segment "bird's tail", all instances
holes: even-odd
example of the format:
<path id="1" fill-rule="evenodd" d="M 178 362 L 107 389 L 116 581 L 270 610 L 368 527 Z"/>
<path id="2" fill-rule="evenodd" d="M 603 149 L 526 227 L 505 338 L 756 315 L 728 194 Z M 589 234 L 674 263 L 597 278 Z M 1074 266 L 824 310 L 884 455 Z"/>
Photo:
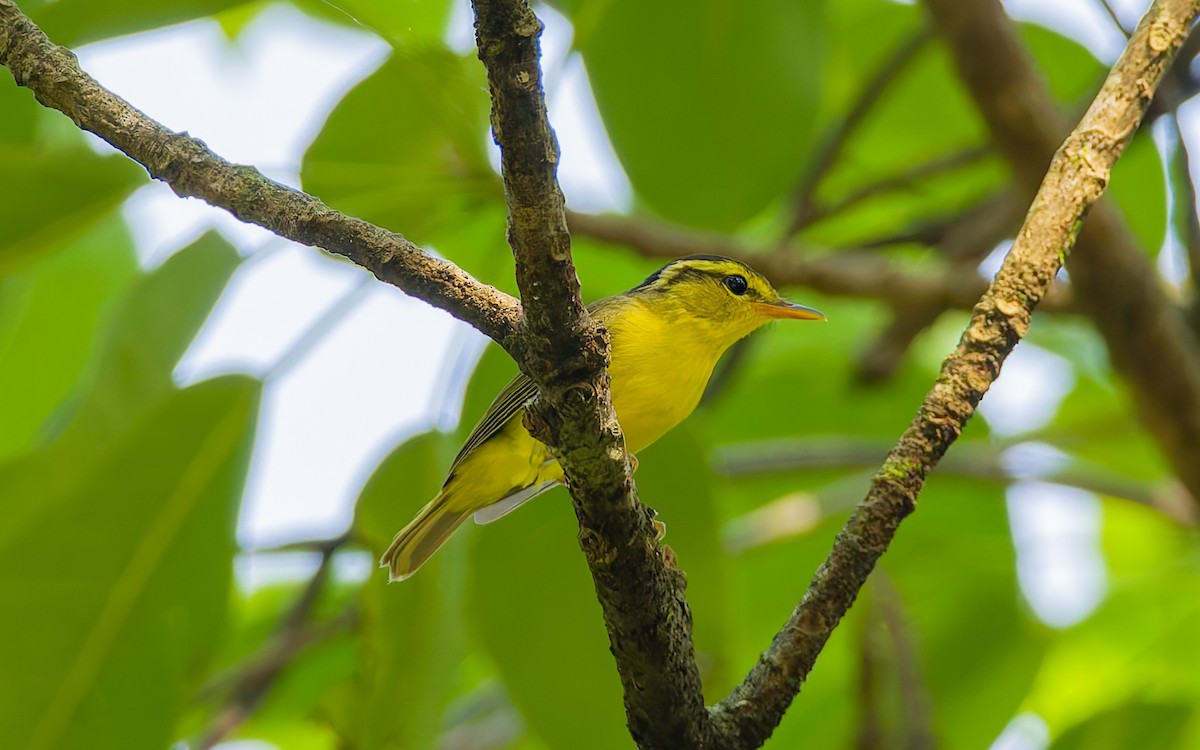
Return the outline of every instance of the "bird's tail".
<path id="1" fill-rule="evenodd" d="M 397 534 L 380 560 L 380 567 L 389 568 L 389 581 L 400 581 L 410 577 L 439 549 L 470 514 L 470 510 L 458 511 L 448 507 L 449 496 L 443 491 L 427 504 L 408 525 Z"/>

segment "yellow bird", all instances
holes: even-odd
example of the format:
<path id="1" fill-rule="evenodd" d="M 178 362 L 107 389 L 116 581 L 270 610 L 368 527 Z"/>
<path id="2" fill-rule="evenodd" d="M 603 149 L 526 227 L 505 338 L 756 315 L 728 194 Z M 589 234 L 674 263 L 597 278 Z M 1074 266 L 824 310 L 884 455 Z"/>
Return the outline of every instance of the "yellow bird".
<path id="1" fill-rule="evenodd" d="M 718 256 L 692 256 L 672 261 L 627 293 L 593 302 L 589 312 L 610 331 L 611 397 L 630 455 L 652 444 L 689 415 L 698 404 L 717 361 L 729 346 L 774 319 L 824 320 L 819 311 L 784 300 L 766 279 L 740 261 Z M 523 425 L 524 406 L 536 396 L 536 385 L 521 373 L 501 391 L 469 436 L 452 465 L 442 489 L 394 539 L 380 561 L 393 581 L 406 579 L 428 560 L 470 515 L 480 524 L 490 523 L 543 492 L 564 482 L 562 470 L 549 449 L 530 435 Z"/>

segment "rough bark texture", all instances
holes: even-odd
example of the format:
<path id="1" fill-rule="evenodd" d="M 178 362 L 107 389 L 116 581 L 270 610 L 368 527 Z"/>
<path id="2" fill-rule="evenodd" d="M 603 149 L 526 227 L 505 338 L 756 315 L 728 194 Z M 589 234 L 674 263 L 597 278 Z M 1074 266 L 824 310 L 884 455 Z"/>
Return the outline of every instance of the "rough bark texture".
<path id="1" fill-rule="evenodd" d="M 80 69 L 77 58 L 70 50 L 56 45 L 9 0 L 0 0 L 0 64 L 8 68 L 19 85 L 30 88 L 40 103 L 64 113 L 82 129 L 92 132 L 142 165 L 152 177 L 167 183 L 180 197 L 196 197 L 224 209 L 243 221 L 256 224 L 291 240 L 342 255 L 372 272 L 379 278 L 466 321 L 507 348 L 520 316 L 520 303 L 512 297 L 478 281 L 452 263 L 432 257 L 400 235 L 330 208 L 317 198 L 268 179 L 253 167 L 233 164 L 217 156 L 200 140 L 169 130 L 103 87 Z"/>
<path id="2" fill-rule="evenodd" d="M 476 0 L 477 38 L 494 97 L 493 122 L 503 153 L 504 181 L 510 209 L 509 232 L 525 307 L 449 264 L 432 259 L 398 235 L 334 211 L 312 197 L 267 180 L 254 169 L 224 162 L 197 140 L 168 131 L 98 85 L 81 71 L 72 53 L 54 45 L 8 0 L 0 0 L 0 61 L 42 101 L 125 152 L 182 195 L 196 196 L 291 239 L 342 254 L 411 294 L 454 313 L 503 344 L 544 389 L 530 426 L 560 452 L 580 519 L 580 542 L 592 571 L 624 689 L 630 729 L 638 745 L 648 748 L 755 748 L 770 735 L 798 690 L 831 632 L 851 604 L 903 518 L 912 511 L 925 477 L 957 436 L 999 371 L 1003 360 L 1027 330 L 1033 306 L 1045 297 L 1082 224 L 1082 218 L 1104 189 L 1113 163 L 1135 130 L 1168 63 L 1200 8 L 1200 0 L 1157 0 L 1082 123 L 1057 153 L 1005 265 L 974 310 L 972 320 L 913 422 L 889 456 L 790 619 L 741 684 L 715 708 L 704 709 L 691 640 L 691 616 L 683 597 L 684 579 L 654 538 L 649 512 L 638 502 L 607 391 L 605 340 L 580 303 L 561 194 L 556 183 L 557 148 L 547 121 L 538 62 L 539 23 L 524 0 Z"/>
<path id="3" fill-rule="evenodd" d="M 1089 315 L 1102 335 L 1115 368 L 1130 384 L 1142 420 L 1193 497 L 1200 501 L 1200 394 L 1200 345 L 1181 314 L 1164 295 L 1156 271 L 1113 206 L 1103 201 L 1092 212 L 1069 267 L 1080 308 Z M 962 78 L 1021 183 L 1032 193 L 1067 129 L 1061 113 L 1035 69 L 998 0 L 924 0 L 934 21 L 949 45 Z M 1155 23 L 1144 44 L 1160 46 L 1179 33 L 1187 2 L 1169 2 L 1172 11 Z M 1084 133 L 1078 135 L 1081 158 L 1089 159 L 1111 133 Z M 1131 69 L 1121 83 L 1125 98 L 1142 95 L 1147 82 Z M 1127 118 L 1112 127 L 1135 129 L 1141 118 Z"/>
<path id="4" fill-rule="evenodd" d="M 555 448 L 568 480 L 580 526 L 579 541 L 592 574 L 624 690 L 628 726 L 635 741 L 643 749 L 710 746 L 711 725 L 704 705 L 693 646 L 691 614 L 683 594 L 685 580 L 655 536 L 651 513 L 639 502 L 608 391 L 606 336 L 589 317 L 579 297 L 579 284 L 571 258 L 564 201 L 556 179 L 558 147 L 548 121 L 542 88 L 538 42 L 542 27 L 525 0 L 474 0 L 477 47 L 488 74 L 494 135 L 502 153 L 502 171 L 509 212 L 508 232 L 526 316 L 518 345 L 518 361 L 539 386 L 542 395 L 529 411 L 527 423 L 534 435 Z"/>
<path id="5" fill-rule="evenodd" d="M 1083 120 L 1056 152 L 1014 245 L 997 276 L 973 312 L 970 323 L 911 424 L 874 478 L 870 489 L 841 532 L 791 618 L 739 687 L 712 712 L 723 733 L 738 747 L 757 747 L 769 736 L 800 687 L 832 631 L 851 604 L 901 522 L 913 509 L 925 478 L 958 435 L 997 375 L 1004 359 L 1027 331 L 1033 307 L 1042 299 L 1073 246 L 1088 210 L 1100 199 L 1115 162 L 1136 129 L 1167 66 L 1200 10 L 1200 0 L 1157 0 L 1143 20 Z M 963 0 L 945 0 L 948 6 Z"/>

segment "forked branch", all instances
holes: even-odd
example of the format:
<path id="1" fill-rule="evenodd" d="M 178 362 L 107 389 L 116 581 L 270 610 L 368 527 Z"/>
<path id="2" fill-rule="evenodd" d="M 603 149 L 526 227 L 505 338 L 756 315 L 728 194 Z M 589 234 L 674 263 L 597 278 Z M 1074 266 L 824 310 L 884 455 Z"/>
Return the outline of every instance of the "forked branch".
<path id="1" fill-rule="evenodd" d="M 1200 9 L 1200 0 L 1157 0 L 1081 123 L 1057 152 L 1011 253 L 973 312 L 972 321 L 906 433 L 887 458 L 788 622 L 739 687 L 715 708 L 703 707 L 682 580 L 652 536 L 649 516 L 637 500 L 607 392 L 604 339 L 580 303 L 561 198 L 556 182 L 557 147 L 547 121 L 538 60 L 540 25 L 524 0 L 476 0 L 477 38 L 493 94 L 493 122 L 502 151 L 511 240 L 526 308 L 450 264 L 428 256 L 399 235 L 334 211 L 315 198 L 268 180 L 252 168 L 230 164 L 190 137 L 168 131 L 87 77 L 70 52 L 53 44 L 8 0 L 0 0 L 0 61 L 44 103 L 116 146 L 182 195 L 195 196 L 291 239 L 340 253 L 415 296 L 452 312 L 503 344 L 544 390 L 531 427 L 559 448 L 576 502 L 581 544 L 591 568 L 623 684 L 631 733 L 643 748 L 756 748 L 769 737 L 901 522 L 912 510 L 926 476 L 952 443 L 999 372 L 1003 360 L 1027 330 L 1033 308 L 1046 295 L 1091 206 L 1100 198 L 1114 163 L 1136 129 L 1165 70 Z"/>

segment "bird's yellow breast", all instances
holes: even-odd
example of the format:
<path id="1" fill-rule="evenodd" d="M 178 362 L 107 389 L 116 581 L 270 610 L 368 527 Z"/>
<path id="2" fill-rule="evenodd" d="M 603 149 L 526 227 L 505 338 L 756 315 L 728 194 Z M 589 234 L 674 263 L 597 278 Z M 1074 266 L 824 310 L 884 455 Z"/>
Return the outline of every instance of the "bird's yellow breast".
<path id="1" fill-rule="evenodd" d="M 609 369 L 613 404 L 624 433 L 627 449 L 635 453 L 650 445 L 688 416 L 698 404 L 714 367 L 726 345 L 723 341 L 714 340 L 705 327 L 699 326 L 686 330 L 641 305 L 626 306 L 612 314 L 599 316 L 609 329 L 611 337 L 611 357 Z"/>

